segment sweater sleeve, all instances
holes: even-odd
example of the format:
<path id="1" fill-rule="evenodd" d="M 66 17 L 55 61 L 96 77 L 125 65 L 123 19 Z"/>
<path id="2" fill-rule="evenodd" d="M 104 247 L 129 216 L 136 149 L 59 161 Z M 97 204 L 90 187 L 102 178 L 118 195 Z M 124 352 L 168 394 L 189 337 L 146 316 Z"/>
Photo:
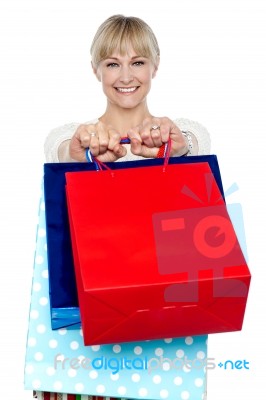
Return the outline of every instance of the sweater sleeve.
<path id="1" fill-rule="evenodd" d="M 183 118 L 180 118 L 173 121 L 178 126 L 180 130 L 185 130 L 189 131 L 194 135 L 197 140 L 198 144 L 198 154 L 191 154 L 194 155 L 206 155 L 210 154 L 211 144 L 210 134 L 209 133 L 205 127 L 199 123 L 195 121 Z"/>
<path id="2" fill-rule="evenodd" d="M 65 141 L 66 140 L 70 140 L 78 127 L 81 123 L 71 123 L 52 129 L 46 138 L 46 139 L 44 143 L 44 150 L 46 162 L 52 162 L 54 163 L 59 162 L 58 153 L 58 149 L 61 143 Z"/>

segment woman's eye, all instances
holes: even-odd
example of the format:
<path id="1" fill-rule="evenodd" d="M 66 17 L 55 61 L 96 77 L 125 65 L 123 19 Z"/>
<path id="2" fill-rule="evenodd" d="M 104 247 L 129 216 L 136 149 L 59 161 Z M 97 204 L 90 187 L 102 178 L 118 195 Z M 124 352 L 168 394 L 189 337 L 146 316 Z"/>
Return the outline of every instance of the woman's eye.
<path id="1" fill-rule="evenodd" d="M 108 62 L 107 67 L 110 68 L 118 67 L 118 64 L 116 63 L 109 63 Z"/>
<path id="2" fill-rule="evenodd" d="M 136 63 L 135 61 L 133 65 L 137 66 L 141 66 L 145 64 L 144 63 L 143 61 L 136 61 Z"/>

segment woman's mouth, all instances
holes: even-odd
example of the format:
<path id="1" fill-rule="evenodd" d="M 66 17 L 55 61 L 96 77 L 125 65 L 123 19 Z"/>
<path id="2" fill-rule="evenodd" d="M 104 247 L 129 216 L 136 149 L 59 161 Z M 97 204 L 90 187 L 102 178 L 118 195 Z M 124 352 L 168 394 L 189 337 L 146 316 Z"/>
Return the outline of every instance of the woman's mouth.
<path id="1" fill-rule="evenodd" d="M 116 90 L 120 93 L 132 93 L 136 91 L 137 90 L 139 86 L 134 86 L 136 87 L 127 87 L 129 88 L 123 87 L 115 87 Z"/>

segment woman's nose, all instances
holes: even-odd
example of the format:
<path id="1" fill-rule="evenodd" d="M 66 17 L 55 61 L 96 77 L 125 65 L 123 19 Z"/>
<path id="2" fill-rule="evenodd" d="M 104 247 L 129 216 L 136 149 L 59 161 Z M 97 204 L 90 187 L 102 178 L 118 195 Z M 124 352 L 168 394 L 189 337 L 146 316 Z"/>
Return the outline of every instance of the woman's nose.
<path id="1" fill-rule="evenodd" d="M 130 83 L 133 79 L 132 71 L 131 71 L 129 67 L 123 67 L 121 70 L 120 81 L 126 84 Z"/>

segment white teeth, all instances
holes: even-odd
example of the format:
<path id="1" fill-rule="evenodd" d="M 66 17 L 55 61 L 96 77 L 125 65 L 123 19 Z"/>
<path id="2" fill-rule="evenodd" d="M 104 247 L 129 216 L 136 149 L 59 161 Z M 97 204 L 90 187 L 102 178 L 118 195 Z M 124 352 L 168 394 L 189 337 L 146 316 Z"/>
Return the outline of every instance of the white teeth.
<path id="1" fill-rule="evenodd" d="M 134 87 L 132 88 L 115 88 L 120 92 L 127 93 L 135 91 L 137 88 L 138 87 Z"/>

